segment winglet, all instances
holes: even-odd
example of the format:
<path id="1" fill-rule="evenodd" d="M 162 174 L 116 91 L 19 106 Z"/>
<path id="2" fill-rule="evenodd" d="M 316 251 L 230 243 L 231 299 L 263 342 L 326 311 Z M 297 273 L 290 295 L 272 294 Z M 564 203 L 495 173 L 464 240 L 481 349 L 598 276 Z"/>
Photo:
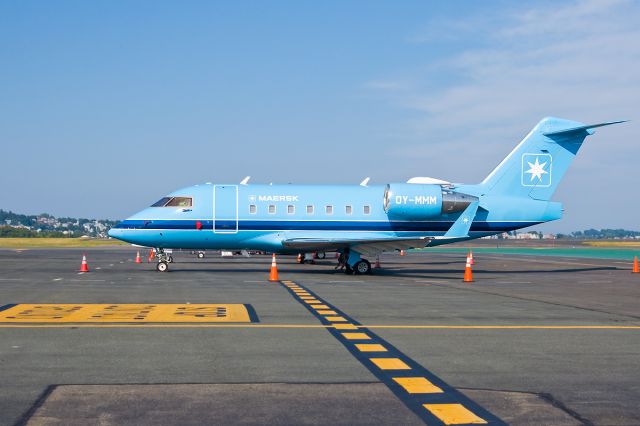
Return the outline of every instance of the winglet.
<path id="1" fill-rule="evenodd" d="M 366 187 L 367 185 L 368 187 L 368 182 L 370 181 L 370 177 L 366 177 L 360 184 L 360 186 Z"/>
<path id="2" fill-rule="evenodd" d="M 451 227 L 445 234 L 443 237 L 444 239 L 459 238 L 465 238 L 469 236 L 468 234 L 471 226 L 476 215 L 479 205 L 479 201 L 475 201 L 469 205 L 458 218 Z"/>
<path id="3" fill-rule="evenodd" d="M 249 182 L 251 176 L 246 176 L 240 183 L 240 185 L 248 185 L 248 181 Z"/>

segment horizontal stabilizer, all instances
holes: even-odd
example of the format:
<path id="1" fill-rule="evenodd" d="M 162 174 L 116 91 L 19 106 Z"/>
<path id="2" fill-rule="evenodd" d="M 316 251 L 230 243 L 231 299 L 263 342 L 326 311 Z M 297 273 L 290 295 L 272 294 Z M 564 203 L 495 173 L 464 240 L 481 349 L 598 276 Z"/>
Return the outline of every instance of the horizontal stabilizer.
<path id="1" fill-rule="evenodd" d="M 597 124 L 587 125 L 561 130 L 545 133 L 542 134 L 549 137 L 556 136 L 571 136 L 572 134 L 576 134 L 584 131 L 588 131 L 595 128 L 616 124 L 627 122 L 629 120 L 623 120 L 619 121 L 607 122 Z M 592 132 L 589 132 L 590 135 Z"/>

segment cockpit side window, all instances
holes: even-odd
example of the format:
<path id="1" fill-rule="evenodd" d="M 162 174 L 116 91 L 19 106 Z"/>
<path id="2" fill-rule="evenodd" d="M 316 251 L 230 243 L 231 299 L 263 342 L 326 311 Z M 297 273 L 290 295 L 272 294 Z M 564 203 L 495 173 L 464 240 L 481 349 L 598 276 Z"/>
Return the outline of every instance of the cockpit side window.
<path id="1" fill-rule="evenodd" d="M 150 207 L 192 207 L 192 197 L 164 197 Z"/>
<path id="2" fill-rule="evenodd" d="M 191 207 L 192 205 L 192 198 L 188 197 L 174 197 L 164 206 L 169 207 Z"/>
<path id="3" fill-rule="evenodd" d="M 152 207 L 164 207 L 171 199 L 171 197 L 164 197 L 155 203 L 150 206 Z"/>

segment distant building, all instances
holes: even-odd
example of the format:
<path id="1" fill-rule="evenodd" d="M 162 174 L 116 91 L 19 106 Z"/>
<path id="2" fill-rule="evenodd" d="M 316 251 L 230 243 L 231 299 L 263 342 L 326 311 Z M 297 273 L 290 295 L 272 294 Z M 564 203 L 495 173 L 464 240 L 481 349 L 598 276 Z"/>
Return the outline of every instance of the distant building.
<path id="1" fill-rule="evenodd" d="M 538 232 L 531 231 L 533 232 L 522 233 L 518 234 L 516 238 L 517 239 L 527 240 L 536 239 L 540 239 L 540 234 L 536 233 Z"/>

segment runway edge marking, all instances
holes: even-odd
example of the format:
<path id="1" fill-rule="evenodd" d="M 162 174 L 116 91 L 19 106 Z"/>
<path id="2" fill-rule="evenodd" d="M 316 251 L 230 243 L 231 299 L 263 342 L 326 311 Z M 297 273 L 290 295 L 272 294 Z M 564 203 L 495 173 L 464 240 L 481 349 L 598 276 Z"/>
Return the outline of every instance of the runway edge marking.
<path id="1" fill-rule="evenodd" d="M 300 284 L 284 279 L 280 284 L 286 288 L 291 296 L 321 322 L 326 328 L 357 360 L 385 385 L 411 410 L 428 425 L 507 425 L 502 420 L 451 386 L 383 339 L 339 309 Z M 320 305 L 312 304 L 300 298 L 299 293 L 308 294 L 320 302 Z M 319 313 L 325 310 L 332 310 L 331 314 Z M 332 318 L 339 318 L 339 322 L 333 322 Z M 376 351 L 370 349 L 381 349 Z"/>

